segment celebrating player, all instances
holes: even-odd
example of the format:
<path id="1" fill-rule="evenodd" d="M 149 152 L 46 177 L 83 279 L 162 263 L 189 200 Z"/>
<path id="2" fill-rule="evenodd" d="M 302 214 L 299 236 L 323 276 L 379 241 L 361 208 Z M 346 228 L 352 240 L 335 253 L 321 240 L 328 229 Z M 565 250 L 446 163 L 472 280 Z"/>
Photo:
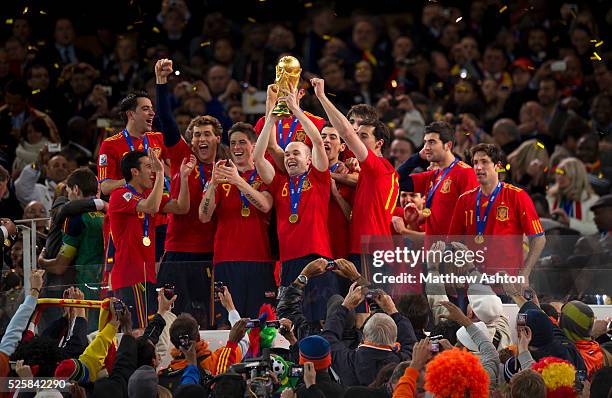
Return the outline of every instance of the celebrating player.
<path id="1" fill-rule="evenodd" d="M 164 178 L 163 165 L 153 150 L 149 149 L 148 154 L 140 151 L 129 152 L 121 161 L 121 168 L 126 184 L 113 190 L 109 202 L 110 238 L 114 253 L 106 258 L 107 268 L 111 268 L 110 287 L 114 295 L 133 308 L 132 314 L 135 324 L 142 328 L 146 326 L 147 315 L 154 306 L 156 295 L 152 285 L 156 282 L 155 261 L 155 220 L 153 216 L 159 212 L 179 214 L 186 214 L 189 210 L 189 194 L 188 177 L 195 166 L 195 157 L 182 160 L 180 168 L 180 191 L 177 199 L 171 199 L 163 193 Z M 155 183 L 152 183 L 152 174 L 155 173 Z"/>
<path id="2" fill-rule="evenodd" d="M 268 233 L 273 198 L 255 169 L 253 157 L 253 151 L 256 140 L 256 134 L 250 124 L 240 122 L 233 125 L 229 132 L 231 161 L 220 160 L 215 167 L 212 180 L 208 183 L 199 208 L 200 222 L 207 223 L 216 215 L 217 222 L 214 247 L 214 280 L 225 284 L 234 298 L 235 307 L 242 316 L 257 317 L 259 309 L 264 302 L 273 303 L 276 291 L 276 286 Z"/>
<path id="3" fill-rule="evenodd" d="M 308 263 L 318 258 L 331 256 L 327 226 L 330 195 L 330 173 L 328 167 L 328 161 L 322 139 L 315 125 L 301 110 L 298 105 L 296 94 L 291 93 L 286 97 L 278 99 L 285 100 L 294 117 L 302 124 L 313 145 L 313 151 L 303 142 L 289 142 L 284 151 L 284 164 L 287 174 L 277 170 L 264 156 L 270 139 L 274 145 L 276 140 L 272 136 L 272 130 L 277 124 L 277 118 L 270 114 L 267 116 L 265 124 L 255 146 L 254 157 L 256 169 L 263 182 L 268 185 L 273 197 L 276 210 L 277 226 L 282 266 L 281 273 L 281 286 L 286 287 L 298 277 L 301 284 L 306 285 L 303 305 L 306 318 L 310 320 L 325 320 L 327 299 L 337 292 L 337 280 L 333 273 L 327 272 L 309 282 L 307 276 L 300 274 Z"/>
<path id="4" fill-rule="evenodd" d="M 529 239 L 529 252 L 525 260 L 522 275 L 528 277 L 543 249 L 546 241 L 543 229 L 533 203 L 525 191 L 510 184 L 499 181 L 498 170 L 504 170 L 501 163 L 501 150 L 493 144 L 479 144 L 472 147 L 470 151 L 479 186 L 462 194 L 459 198 L 454 209 L 449 235 L 468 235 L 472 237 L 476 248 L 486 243 L 490 236 L 513 236 L 518 238 L 514 243 L 503 241 L 494 243 L 495 251 L 495 267 L 501 269 L 518 268 L 522 262 L 515 263 L 517 259 L 523 259 L 522 238 L 524 233 Z"/>
<path id="5" fill-rule="evenodd" d="M 212 276 L 211 265 L 216 224 L 215 220 L 205 223 L 201 223 L 198 216 L 198 208 L 202 198 L 202 192 L 207 183 L 211 179 L 213 166 L 218 154 L 222 131 L 222 127 L 218 120 L 211 116 L 198 116 L 191 121 L 182 137 L 171 110 L 167 84 L 168 77 L 172 72 L 172 60 L 162 59 L 155 64 L 157 87 L 157 103 L 159 116 L 164 130 L 164 142 L 169 149 L 169 157 L 171 161 L 172 191 L 174 197 L 178 180 L 179 167 L 183 158 L 193 154 L 197 159 L 197 164 L 193 172 L 189 175 L 190 203 L 189 213 L 185 215 L 170 215 L 165 246 L 166 252 L 159 271 L 159 283 L 174 285 L 178 297 L 174 307 L 175 313 L 188 312 L 195 315 L 196 308 L 204 308 L 207 314 L 210 303 L 210 288 Z"/>

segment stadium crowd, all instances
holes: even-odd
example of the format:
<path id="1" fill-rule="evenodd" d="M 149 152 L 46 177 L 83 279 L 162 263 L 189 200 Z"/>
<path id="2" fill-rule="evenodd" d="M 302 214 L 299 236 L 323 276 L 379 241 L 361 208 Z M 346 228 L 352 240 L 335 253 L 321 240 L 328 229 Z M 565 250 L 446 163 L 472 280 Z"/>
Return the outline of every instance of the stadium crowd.
<path id="1" fill-rule="evenodd" d="M 415 10 L 373 15 L 368 8 L 343 15 L 327 2 L 298 4 L 304 18 L 287 23 L 279 20 L 241 22 L 219 12 L 201 12 L 193 1 L 167 0 L 132 25 L 75 30 L 75 18 L 54 17 L 51 35 L 36 23 L 46 11 L 28 7 L 7 20 L 0 53 L 0 224 L 2 265 L 0 287 L 0 377 L 68 379 L 65 391 L 16 392 L 13 396 L 128 397 L 490 397 L 612 397 L 612 320 L 596 316 L 591 305 L 612 304 L 612 138 L 612 55 L 605 40 L 612 13 L 605 5 L 546 1 L 498 3 L 478 0 L 455 7 L 429 1 Z M 432 277 L 454 274 L 477 278 L 500 269 L 525 278 L 523 283 L 427 283 L 417 292 L 403 285 L 379 286 L 372 280 L 374 243 L 416 245 L 433 251 L 457 253 L 492 244 L 502 239 L 484 265 L 426 259 L 417 270 Z M 36 258 L 24 273 L 23 221 L 36 220 Z M 95 308 L 36 305 L 39 298 L 98 303 Z M 230 330 L 226 341 L 216 347 L 201 330 Z M 516 319 L 509 319 L 502 303 L 514 303 L 519 309 Z"/>

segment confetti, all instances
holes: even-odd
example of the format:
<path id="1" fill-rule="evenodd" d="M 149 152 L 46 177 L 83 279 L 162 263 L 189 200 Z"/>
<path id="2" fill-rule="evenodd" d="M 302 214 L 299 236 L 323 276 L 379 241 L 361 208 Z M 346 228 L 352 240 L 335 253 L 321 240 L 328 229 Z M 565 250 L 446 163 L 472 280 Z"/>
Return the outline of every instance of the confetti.
<path id="1" fill-rule="evenodd" d="M 601 61 L 602 60 L 598 53 L 597 52 L 593 52 L 593 55 L 597 61 Z"/>
<path id="2" fill-rule="evenodd" d="M 132 25 L 128 25 L 126 29 L 127 29 L 127 31 L 133 30 L 134 26 Z"/>
<path id="3" fill-rule="evenodd" d="M 304 4 L 304 7 L 306 8 L 310 8 L 314 5 L 313 4 L 312 2 L 308 2 Z"/>
<path id="4" fill-rule="evenodd" d="M 336 95 L 332 93 L 327 93 L 328 97 L 329 96 L 335 97 Z"/>
<path id="5" fill-rule="evenodd" d="M 136 20 L 138 21 L 134 21 L 134 23 L 135 25 L 144 23 L 144 21 L 140 20 Z"/>
<path id="6" fill-rule="evenodd" d="M 177 76 L 181 75 L 180 74 L 180 71 L 178 70 L 177 70 L 173 73 Z"/>
<path id="7" fill-rule="evenodd" d="M 153 26 L 152 31 L 156 33 L 160 33 L 160 31 L 158 27 L 154 27 Z"/>
<path id="8" fill-rule="evenodd" d="M 34 95 L 39 93 L 42 91 L 39 89 L 34 89 L 36 90 L 32 90 L 31 94 Z"/>
<path id="9" fill-rule="evenodd" d="M 391 82 L 391 86 L 394 88 L 395 88 L 399 85 L 398 84 L 396 80 L 392 80 Z"/>
<path id="10" fill-rule="evenodd" d="M 510 164 L 506 164 L 506 167 L 505 167 L 507 171 L 509 171 L 511 167 Z"/>
<path id="11" fill-rule="evenodd" d="M 206 42 L 201 42 L 200 45 L 200 47 L 205 47 L 210 45 L 212 43 L 209 41 L 204 41 Z"/>
<path id="12" fill-rule="evenodd" d="M 46 15 L 47 14 L 44 10 L 40 10 L 39 13 L 41 15 Z"/>
<path id="13" fill-rule="evenodd" d="M 467 78 L 468 75 L 466 70 L 464 69 L 462 69 L 460 73 L 460 78 L 464 79 Z"/>
<path id="14" fill-rule="evenodd" d="M 455 21 L 457 23 L 459 23 L 462 19 L 462 17 L 458 17 Z"/>
<path id="15" fill-rule="evenodd" d="M 499 11 L 500 14 L 504 12 L 508 9 L 508 6 L 506 5 L 504 5 Z"/>
<path id="16" fill-rule="evenodd" d="M 595 39 L 591 39 L 590 41 L 591 43 L 595 43 L 598 41 Z"/>
<path id="17" fill-rule="evenodd" d="M 256 23 L 256 20 L 254 18 L 250 17 L 248 17 L 247 20 L 252 23 Z"/>
<path id="18" fill-rule="evenodd" d="M 53 67 L 54 65 L 54 68 L 59 69 L 59 67 L 60 67 L 58 63 L 54 63 Z"/>
<path id="19" fill-rule="evenodd" d="M 545 147 L 543 143 L 542 145 L 542 143 L 538 141 L 537 143 L 536 141 L 536 146 L 542 149 L 546 148 Z"/>
<path id="20" fill-rule="evenodd" d="M 331 36 L 329 35 L 323 35 L 323 39 L 327 41 L 331 39 Z"/>
<path id="21" fill-rule="evenodd" d="M 23 14 L 26 14 L 28 12 L 29 8 L 30 7 L 26 6 L 23 11 Z"/>
<path id="22" fill-rule="evenodd" d="M 602 41 L 600 41 L 597 43 L 595 45 L 596 48 L 599 47 L 604 44 L 604 43 L 603 39 Z"/>
<path id="23" fill-rule="evenodd" d="M 14 20 L 11 18 L 8 19 L 6 19 L 5 22 L 8 26 L 9 25 L 13 24 Z"/>
<path id="24" fill-rule="evenodd" d="M 390 129 L 394 129 L 396 128 L 396 124 L 392 121 L 391 121 L 387 123 L 387 125 Z"/>

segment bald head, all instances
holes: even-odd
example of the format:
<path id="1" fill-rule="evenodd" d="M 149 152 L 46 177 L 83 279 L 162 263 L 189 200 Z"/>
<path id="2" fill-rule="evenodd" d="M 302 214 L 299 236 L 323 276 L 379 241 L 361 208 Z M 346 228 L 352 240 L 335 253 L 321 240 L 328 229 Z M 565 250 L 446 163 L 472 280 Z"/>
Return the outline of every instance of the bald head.
<path id="1" fill-rule="evenodd" d="M 511 119 L 507 118 L 502 118 L 497 121 L 493 126 L 492 135 L 498 145 L 502 146 L 511 142 L 520 140 L 520 135 L 517 124 Z"/>
<path id="2" fill-rule="evenodd" d="M 528 101 L 521 107 L 520 112 L 519 119 L 521 124 L 526 123 L 535 119 L 539 119 L 543 117 L 543 108 L 538 102 L 534 101 Z"/>
<path id="3" fill-rule="evenodd" d="M 288 144 L 285 150 L 284 162 L 287 173 L 291 176 L 296 176 L 307 172 L 311 162 L 311 150 L 304 142 L 295 141 Z"/>

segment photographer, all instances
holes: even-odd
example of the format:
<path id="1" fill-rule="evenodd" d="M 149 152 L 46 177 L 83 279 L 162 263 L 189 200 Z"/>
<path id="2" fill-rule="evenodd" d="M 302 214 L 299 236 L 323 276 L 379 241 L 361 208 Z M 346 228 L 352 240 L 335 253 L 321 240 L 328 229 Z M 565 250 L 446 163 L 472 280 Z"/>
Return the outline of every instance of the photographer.
<path id="1" fill-rule="evenodd" d="M 331 344 L 332 362 L 332 367 L 338 374 L 343 384 L 348 386 L 355 385 L 368 385 L 374 380 L 380 369 L 389 363 L 398 363 L 409 358 L 416 339 L 412 326 L 409 320 L 399 313 L 391 297 L 385 294 L 377 294 L 373 299 L 383 312 L 376 313 L 367 320 L 363 328 L 363 342 L 355 351 L 349 348 L 341 341 L 347 314 L 364 300 L 367 288 L 358 286 L 354 282 L 341 306 L 327 318 L 324 329 L 321 335 Z M 400 345 L 399 351 L 396 347 L 396 340 Z"/>
<path id="2" fill-rule="evenodd" d="M 320 387 L 317 383 L 316 378 L 318 373 L 315 370 L 314 365 L 310 362 L 305 362 L 304 365 L 304 386 L 299 389 L 295 392 L 291 389 L 285 389 L 281 394 L 281 398 L 295 398 L 296 396 L 299 398 L 323 398 L 327 396 L 323 392 Z"/>
<path id="3" fill-rule="evenodd" d="M 336 398 L 344 395 L 345 387 L 333 381 L 330 375 L 329 370 L 332 361 L 331 354 L 331 347 L 329 342 L 321 336 L 310 336 L 303 339 L 299 342 L 299 363 L 304 366 L 304 375 L 305 387 L 297 389 L 297 394 L 298 398 L 306 396 L 306 390 L 310 389 L 308 380 L 313 370 L 315 374 L 314 382 L 310 382 L 310 384 L 316 384 L 318 388 L 326 398 Z"/>
<path id="4" fill-rule="evenodd" d="M 189 363 L 183 351 L 194 344 L 196 353 L 196 362 L 200 372 L 200 380 L 204 382 L 213 375 L 224 373 L 230 365 L 240 361 L 242 354 L 238 344 L 245 334 L 246 330 L 246 319 L 242 319 L 234 324 L 230 332 L 226 346 L 211 352 L 208 347 L 208 342 L 200 339 L 198 322 L 189 314 L 184 313 L 179 315 L 170 328 L 170 339 L 174 348 L 170 351 L 173 359 L 168 368 L 162 370 L 159 376 L 159 383 L 173 392 L 178 386 Z"/>

